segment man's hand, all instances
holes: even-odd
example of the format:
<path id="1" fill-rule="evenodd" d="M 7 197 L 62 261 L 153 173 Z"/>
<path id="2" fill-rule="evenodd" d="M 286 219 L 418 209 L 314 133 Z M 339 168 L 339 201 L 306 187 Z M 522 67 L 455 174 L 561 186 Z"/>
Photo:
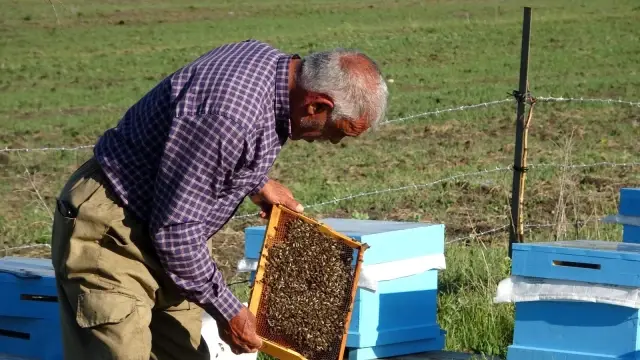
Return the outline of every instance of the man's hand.
<path id="1" fill-rule="evenodd" d="M 253 202 L 261 208 L 260 216 L 264 219 L 269 217 L 272 205 L 282 205 L 294 211 L 303 212 L 304 210 L 303 206 L 295 200 L 290 190 L 276 181 L 270 179 L 260 191 L 255 195 L 250 197 Z"/>
<path id="2" fill-rule="evenodd" d="M 249 311 L 247 307 L 243 307 L 239 314 L 234 317 L 228 323 L 222 322 L 218 323 L 219 334 L 221 339 L 230 346 L 232 352 L 237 355 L 244 353 L 256 353 L 262 346 L 262 341 L 256 332 L 256 323 L 255 316 Z"/>

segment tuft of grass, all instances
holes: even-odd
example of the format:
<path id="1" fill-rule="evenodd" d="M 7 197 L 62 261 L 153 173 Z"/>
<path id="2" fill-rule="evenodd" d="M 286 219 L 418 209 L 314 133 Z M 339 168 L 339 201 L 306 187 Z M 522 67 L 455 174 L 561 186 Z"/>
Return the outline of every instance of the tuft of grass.
<path id="1" fill-rule="evenodd" d="M 489 248 L 480 245 L 472 247 L 451 246 L 447 249 L 446 254 L 448 269 L 442 272 L 439 283 L 438 320 L 443 328 L 448 332 L 446 340 L 447 347 L 467 352 L 502 356 L 506 355 L 506 347 L 510 344 L 513 331 L 513 307 L 508 305 L 493 305 L 493 298 L 498 282 L 509 276 L 510 264 L 506 247 L 493 247 Z"/>

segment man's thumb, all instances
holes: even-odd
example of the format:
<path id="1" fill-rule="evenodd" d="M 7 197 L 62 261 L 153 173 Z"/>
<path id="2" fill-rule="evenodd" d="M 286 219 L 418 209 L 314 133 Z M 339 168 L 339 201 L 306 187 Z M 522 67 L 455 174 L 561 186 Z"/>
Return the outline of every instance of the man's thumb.
<path id="1" fill-rule="evenodd" d="M 291 209 L 301 213 L 304 211 L 304 207 L 299 203 L 296 201 L 292 199 L 290 199 L 287 204 L 287 208 L 288 207 Z"/>
<path id="2" fill-rule="evenodd" d="M 250 348 L 255 351 L 259 351 L 262 347 L 263 346 L 263 342 L 261 338 L 256 334 L 248 341 L 251 341 L 249 342 Z"/>
<path id="3" fill-rule="evenodd" d="M 253 326 L 249 326 L 249 320 L 250 319 L 246 318 L 244 323 L 243 330 L 243 340 L 244 340 L 249 352 L 255 352 L 259 351 L 263 344 L 263 342 L 255 330 L 255 322 L 253 322 Z"/>

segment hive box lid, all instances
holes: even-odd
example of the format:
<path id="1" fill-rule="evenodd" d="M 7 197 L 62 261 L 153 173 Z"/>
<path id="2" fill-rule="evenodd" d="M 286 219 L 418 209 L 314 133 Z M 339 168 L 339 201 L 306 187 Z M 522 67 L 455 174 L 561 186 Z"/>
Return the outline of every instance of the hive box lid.
<path id="1" fill-rule="evenodd" d="M 30 319 L 55 319 L 58 315 L 57 294 L 55 280 L 55 273 L 50 259 L 11 257 L 0 258 L 0 318 L 7 317 Z"/>
<path id="2" fill-rule="evenodd" d="M 640 216 L 640 188 L 621 188 L 620 193 L 619 214 L 627 216 Z"/>
<path id="3" fill-rule="evenodd" d="M 35 279 L 40 278 L 45 281 L 55 281 L 55 273 L 50 259 L 14 257 L 5 257 L 0 259 L 0 282 L 15 281 L 21 279 Z"/>
<path id="4" fill-rule="evenodd" d="M 512 275 L 576 281 L 625 286 L 640 287 L 640 244 L 593 240 L 567 241 L 514 244 L 512 258 Z"/>
<path id="5" fill-rule="evenodd" d="M 444 225 L 427 223 L 390 221 L 326 218 L 318 221 L 337 231 L 358 241 L 366 243 L 370 246 L 365 255 L 364 264 L 374 264 L 391 261 L 402 260 L 425 255 L 444 253 Z M 256 260 L 259 256 L 264 238 L 265 226 L 245 228 L 245 257 Z"/>
<path id="6" fill-rule="evenodd" d="M 377 220 L 366 220 L 337 218 L 327 218 L 319 220 L 319 221 L 331 227 L 335 230 L 354 237 L 393 232 L 419 228 L 424 228 L 432 226 L 437 226 L 437 224 L 414 222 L 387 221 Z"/>

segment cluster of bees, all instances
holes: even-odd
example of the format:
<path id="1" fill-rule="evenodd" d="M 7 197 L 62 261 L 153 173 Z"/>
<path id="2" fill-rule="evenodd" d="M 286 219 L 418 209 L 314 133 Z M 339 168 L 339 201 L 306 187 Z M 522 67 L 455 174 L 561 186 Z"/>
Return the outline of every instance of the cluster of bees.
<path id="1" fill-rule="evenodd" d="M 269 334 L 283 340 L 295 351 L 299 352 L 308 359 L 328 359 L 337 358 L 350 303 L 354 272 L 352 265 L 354 250 L 339 241 L 319 232 L 315 226 L 298 219 L 294 219 L 287 222 L 284 240 L 269 248 L 267 258 L 268 265 L 263 280 L 268 293 L 262 302 Z"/>

